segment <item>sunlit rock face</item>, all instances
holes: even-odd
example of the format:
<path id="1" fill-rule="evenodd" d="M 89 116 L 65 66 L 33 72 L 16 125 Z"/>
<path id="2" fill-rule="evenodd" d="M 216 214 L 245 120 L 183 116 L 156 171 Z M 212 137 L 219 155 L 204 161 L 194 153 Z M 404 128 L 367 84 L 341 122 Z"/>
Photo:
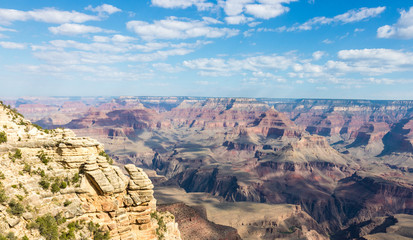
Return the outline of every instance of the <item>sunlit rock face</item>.
<path id="1" fill-rule="evenodd" d="M 95 140 L 87 137 L 76 137 L 72 131 L 67 129 L 44 130 L 37 127 L 14 112 L 0 105 L 0 132 L 6 136 L 7 140 L 0 144 L 1 173 L 5 175 L 2 183 L 9 199 L 19 198 L 25 210 L 22 215 L 10 216 L 3 205 L 0 211 L 2 216 L 14 218 L 13 223 L 1 226 L 4 231 L 11 231 L 21 238 L 25 235 L 31 239 L 38 239 L 42 233 L 37 230 L 30 229 L 26 226 L 40 217 L 48 215 L 65 217 L 67 223 L 62 224 L 59 229 L 64 232 L 66 224 L 77 221 L 86 224 L 92 222 L 99 225 L 100 231 L 110 235 L 110 239 L 159 239 L 158 221 L 152 217 L 156 210 L 156 200 L 153 196 L 153 185 L 144 171 L 132 164 L 126 165 L 125 169 L 129 176 L 125 175 L 120 168 L 111 164 L 111 160 L 104 152 L 103 146 Z M 179 232 L 172 218 L 164 218 L 170 229 L 164 233 L 172 239 L 180 239 Z M 93 233 L 86 226 L 75 232 L 76 239 L 83 237 L 93 237 Z M 41 181 L 59 184 L 45 187 Z M 15 188 L 16 184 L 20 186 Z"/>

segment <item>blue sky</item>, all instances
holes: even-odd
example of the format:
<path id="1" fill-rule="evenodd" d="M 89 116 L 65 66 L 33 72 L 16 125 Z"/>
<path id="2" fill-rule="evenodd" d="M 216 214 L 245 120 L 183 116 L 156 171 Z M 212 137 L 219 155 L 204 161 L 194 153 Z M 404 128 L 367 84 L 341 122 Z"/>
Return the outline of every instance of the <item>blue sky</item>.
<path id="1" fill-rule="evenodd" d="M 45 1 L 13 0 L 0 3 L 0 96 L 116 96 L 121 95 L 257 97 L 310 98 L 413 99 L 413 2 L 399 0 L 352 0 L 348 1 L 314 0 L 162 0 L 140 1 Z"/>

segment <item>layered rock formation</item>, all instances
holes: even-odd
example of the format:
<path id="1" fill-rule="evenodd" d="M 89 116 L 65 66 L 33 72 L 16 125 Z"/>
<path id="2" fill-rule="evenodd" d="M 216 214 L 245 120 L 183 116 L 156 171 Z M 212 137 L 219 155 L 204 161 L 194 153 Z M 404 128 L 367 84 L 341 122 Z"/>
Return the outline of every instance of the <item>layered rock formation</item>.
<path id="1" fill-rule="evenodd" d="M 26 236 L 30 239 L 37 239 L 45 234 L 42 218 L 48 220 L 51 225 L 55 221 L 60 224 L 52 234 L 65 234 L 71 223 L 76 224 L 78 230 L 69 230 L 75 238 L 100 236 L 112 239 L 157 239 L 161 235 L 166 236 L 170 239 L 180 239 L 179 232 L 173 219 L 164 214 L 156 212 L 156 201 L 153 197 L 153 185 L 145 173 L 134 165 L 126 165 L 125 168 L 130 177 L 124 175 L 119 167 L 110 164 L 111 159 L 104 153 L 103 146 L 95 140 L 85 137 L 76 137 L 72 131 L 65 129 L 43 130 L 33 125 L 17 113 L 0 105 L 0 131 L 2 138 L 0 149 L 2 183 L 2 204 L 0 210 L 3 217 L 10 220 L 1 223 L 0 229 L 2 233 L 12 232 L 19 237 Z M 155 220 L 155 214 L 162 222 Z M 32 229 L 26 228 L 33 225 Z M 60 220 L 64 218 L 66 222 Z"/>
<path id="2" fill-rule="evenodd" d="M 274 204 L 287 203 L 298 205 L 317 222 L 309 229 L 320 235 L 332 234 L 368 220 L 398 213 L 410 213 L 411 205 L 413 162 L 411 111 L 413 101 L 324 100 L 257 99 L 232 98 L 171 98 L 169 104 L 167 98 L 140 98 L 126 97 L 109 101 L 96 106 L 83 116 L 73 120 L 68 126 L 74 128 L 78 134 L 94 136 L 104 143 L 119 162 L 125 164 L 132 163 L 155 170 L 160 176 L 157 183 L 167 186 L 176 184 L 189 192 L 205 192 L 229 201 L 265 202 Z M 270 238 L 280 232 L 265 235 Z"/>

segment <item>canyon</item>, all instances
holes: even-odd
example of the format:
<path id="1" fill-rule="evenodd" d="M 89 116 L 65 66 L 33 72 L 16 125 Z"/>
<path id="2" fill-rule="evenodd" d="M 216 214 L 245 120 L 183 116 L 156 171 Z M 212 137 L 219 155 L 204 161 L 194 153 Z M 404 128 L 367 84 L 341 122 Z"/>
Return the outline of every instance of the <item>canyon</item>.
<path id="1" fill-rule="evenodd" d="M 115 167 L 136 166 L 145 170 L 155 186 L 155 197 L 164 203 L 183 202 L 192 207 L 197 206 L 195 210 L 178 205 L 163 206 L 168 210 L 177 214 L 178 227 L 191 226 L 187 219 L 195 219 L 210 227 L 210 236 L 223 236 L 230 239 L 279 239 L 326 239 L 330 236 L 336 239 L 347 239 L 351 236 L 379 239 L 387 234 L 398 234 L 402 237 L 411 237 L 412 227 L 409 218 L 413 212 L 413 101 L 334 100 L 310 99 L 198 98 L 194 97 L 110 97 L 104 98 L 36 98 L 6 99 L 5 103 L 11 105 L 33 122 L 47 129 L 68 128 L 81 137 L 93 137 L 103 144 L 108 153 L 115 161 Z M 195 217 L 179 212 L 184 208 Z M 388 224 L 391 215 L 398 220 Z M 225 215 L 237 216 L 233 220 L 227 219 Z M 185 231 L 183 237 L 193 235 Z M 100 162 L 86 163 L 94 166 Z"/>

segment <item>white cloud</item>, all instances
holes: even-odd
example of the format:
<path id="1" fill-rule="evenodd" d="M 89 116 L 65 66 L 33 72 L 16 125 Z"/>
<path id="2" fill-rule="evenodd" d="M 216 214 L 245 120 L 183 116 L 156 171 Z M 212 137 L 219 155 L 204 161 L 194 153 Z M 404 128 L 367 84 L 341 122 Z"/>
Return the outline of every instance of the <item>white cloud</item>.
<path id="1" fill-rule="evenodd" d="M 236 29 L 209 27 L 210 22 L 206 21 L 191 20 L 185 19 L 181 19 L 174 17 L 170 17 L 166 19 L 154 21 L 154 23 L 150 23 L 142 21 L 131 21 L 127 23 L 127 28 L 135 33 L 145 40 L 162 39 L 182 39 L 202 37 L 211 38 L 231 37 L 236 35 L 240 32 Z"/>
<path id="2" fill-rule="evenodd" d="M 284 6 L 277 2 L 274 2 L 274 4 L 269 3 L 267 4 L 247 4 L 245 7 L 245 12 L 252 15 L 257 18 L 266 19 L 268 19 L 276 17 L 283 14 L 284 13 L 289 11 L 289 8 Z"/>
<path id="3" fill-rule="evenodd" d="M 99 13 L 99 15 L 108 14 L 110 14 L 109 15 L 117 12 L 121 12 L 121 9 L 118 8 L 108 4 L 103 4 L 94 8 L 90 5 L 84 9 Z"/>
<path id="4" fill-rule="evenodd" d="M 317 17 L 313 18 L 302 24 L 296 24 L 290 28 L 284 27 L 279 28 L 280 31 L 306 31 L 311 30 L 315 27 L 336 23 L 344 24 L 357 22 L 379 16 L 384 10 L 385 12 L 386 7 L 367 8 L 363 7 L 356 10 L 351 10 L 346 12 L 346 13 L 335 16 L 336 17 L 328 18 L 323 16 L 321 17 Z"/>
<path id="5" fill-rule="evenodd" d="M 127 71 L 123 71 L 116 68 L 103 65 L 92 66 L 80 65 L 74 65 L 68 64 L 56 66 L 57 65 L 51 65 L 41 64 L 39 65 L 23 65 L 7 66 L 8 69 L 21 73 L 23 72 L 32 75 L 36 74 L 42 76 L 53 76 L 54 78 L 70 80 L 77 80 L 81 79 L 89 81 L 135 81 L 153 78 L 154 74 L 150 71 L 145 71 L 145 68 L 138 68 Z"/>
<path id="6" fill-rule="evenodd" d="M 262 55 L 251 57 L 245 57 L 240 59 L 226 58 L 202 58 L 184 61 L 181 66 L 198 71 L 199 75 L 207 77 L 225 77 L 239 75 L 249 80 L 260 81 L 268 80 L 282 82 L 289 80 L 305 80 L 311 83 L 327 82 L 333 84 L 392 84 L 397 81 L 388 81 L 387 74 L 391 74 L 400 72 L 413 73 L 413 52 L 389 49 L 350 49 L 338 51 L 336 60 L 330 59 L 318 64 L 314 63 L 323 59 L 327 56 L 325 52 L 319 51 L 313 53 L 313 58 L 301 59 L 297 57 L 294 53 L 288 53 L 282 56 L 276 55 Z"/>
<path id="7" fill-rule="evenodd" d="M 325 56 L 326 53 L 323 51 L 317 51 L 312 54 L 314 60 L 319 60 L 324 56 Z"/>
<path id="8" fill-rule="evenodd" d="M 293 58 L 289 58 L 284 56 L 272 55 L 262 55 L 260 56 L 250 57 L 242 59 L 233 59 L 211 58 L 204 58 L 192 60 L 184 61 L 183 66 L 191 69 L 200 70 L 200 74 L 203 76 L 227 76 L 245 71 L 257 72 L 261 72 L 265 69 L 269 69 L 275 71 L 282 70 L 286 70 L 293 62 Z"/>
<path id="9" fill-rule="evenodd" d="M 183 68 L 181 67 L 172 66 L 171 64 L 163 63 L 156 63 L 152 64 L 153 67 L 160 71 L 171 73 L 175 73 L 183 71 Z"/>
<path id="10" fill-rule="evenodd" d="M 107 32 L 111 32 L 98 27 L 92 26 L 90 26 L 79 24 L 66 23 L 56 27 L 50 27 L 48 28 L 51 33 L 58 35 L 74 35 L 92 33 Z"/>
<path id="11" fill-rule="evenodd" d="M 372 76 L 377 76 L 391 73 L 402 72 L 413 72 L 413 52 L 408 52 L 399 50 L 387 49 L 351 49 L 349 50 L 340 50 L 337 55 L 339 60 L 328 60 L 324 65 L 318 65 L 307 62 L 294 65 L 293 70 L 297 73 L 300 78 L 306 78 L 315 77 L 322 78 L 337 79 L 337 77 L 344 76 L 348 74 L 356 74 Z"/>
<path id="12" fill-rule="evenodd" d="M 390 26 L 391 25 L 386 25 L 379 28 L 378 27 L 377 33 L 377 37 L 380 38 L 391 38 L 412 39 L 413 37 L 413 7 L 411 7 L 407 13 L 404 9 L 400 13 L 401 15 L 398 21 L 394 24 Z"/>
<path id="13" fill-rule="evenodd" d="M 228 15 L 225 19 L 226 19 L 227 23 L 234 24 L 241 24 L 255 20 L 251 17 L 249 21 L 241 20 L 244 14 L 249 14 L 256 18 L 267 19 L 273 18 L 283 14 L 289 11 L 289 8 L 282 4 L 289 4 L 298 0 L 279 0 L 275 1 L 269 0 L 219 0 L 218 5 L 223 8 L 225 13 Z"/>
<path id="14" fill-rule="evenodd" d="M 5 28 L 0 26 L 0 32 L 4 31 L 13 32 L 18 32 L 16 30 L 8 28 Z"/>
<path id="15" fill-rule="evenodd" d="M 381 66 L 382 68 L 386 66 L 389 67 L 402 67 L 404 66 L 409 67 L 413 66 L 413 52 L 406 52 L 398 50 L 379 48 L 381 49 L 364 49 L 346 50 L 342 50 L 338 52 L 338 57 L 343 60 L 352 61 L 357 60 L 360 64 L 360 62 L 364 62 L 363 66 L 369 65 L 373 66 L 374 65 Z"/>
<path id="16" fill-rule="evenodd" d="M 199 47 L 211 43 L 208 41 L 198 41 L 190 43 L 150 42 L 143 44 L 136 44 L 127 41 L 121 42 L 115 40 L 120 37 L 115 35 L 113 37 L 109 37 L 102 39 L 98 36 L 94 36 L 94 40 L 100 40 L 88 43 L 71 40 L 54 40 L 44 45 L 32 45 L 33 55 L 37 58 L 50 64 L 56 65 L 67 64 L 109 64 L 123 62 L 147 62 L 164 60 L 171 56 L 179 56 L 189 54 Z"/>
<path id="17" fill-rule="evenodd" d="M 9 49 L 25 49 L 26 47 L 26 45 L 24 44 L 12 42 L 7 42 L 1 41 L 0 44 L 1 47 Z"/>
<path id="18" fill-rule="evenodd" d="M 326 44 L 331 44 L 335 42 L 329 39 L 324 39 L 326 40 L 321 41 Z"/>
<path id="19" fill-rule="evenodd" d="M 96 42 L 109 42 L 110 40 L 110 38 L 106 36 L 93 36 L 93 41 Z"/>
<path id="20" fill-rule="evenodd" d="M 121 34 L 117 34 L 112 37 L 112 41 L 117 42 L 128 42 L 135 41 L 136 39 L 136 38 L 128 36 L 120 35 Z"/>
<path id="21" fill-rule="evenodd" d="M 215 5 L 205 0 L 152 0 L 152 5 L 154 6 L 166 8 L 178 8 L 185 9 L 192 6 L 196 6 L 198 10 L 202 10 L 200 11 L 206 10 L 211 8 Z"/>
<path id="22" fill-rule="evenodd" d="M 214 18 L 208 17 L 204 17 L 201 19 L 203 19 L 205 23 L 210 24 L 222 24 L 224 23 Z"/>
<path id="23" fill-rule="evenodd" d="M 0 9 L 0 24 L 9 24 L 15 21 L 25 21 L 32 20 L 41 22 L 62 24 L 65 23 L 82 23 L 88 21 L 97 21 L 101 19 L 97 16 L 89 15 L 74 11 L 68 12 L 70 11 L 61 11 L 54 8 L 44 8 L 42 9 L 38 9 L 30 11 L 23 11 L 12 9 Z"/>
<path id="24" fill-rule="evenodd" d="M 351 10 L 343 14 L 335 16 L 333 19 L 334 22 L 339 22 L 348 23 L 357 22 L 370 18 L 376 17 L 385 11 L 386 7 L 366 8 L 364 8 L 366 7 L 355 10 Z"/>
<path id="25" fill-rule="evenodd" d="M 236 16 L 231 16 L 225 17 L 225 21 L 229 24 L 231 24 L 235 25 L 247 23 L 255 20 L 253 19 L 255 18 L 246 17 L 243 15 L 238 15 Z"/>

